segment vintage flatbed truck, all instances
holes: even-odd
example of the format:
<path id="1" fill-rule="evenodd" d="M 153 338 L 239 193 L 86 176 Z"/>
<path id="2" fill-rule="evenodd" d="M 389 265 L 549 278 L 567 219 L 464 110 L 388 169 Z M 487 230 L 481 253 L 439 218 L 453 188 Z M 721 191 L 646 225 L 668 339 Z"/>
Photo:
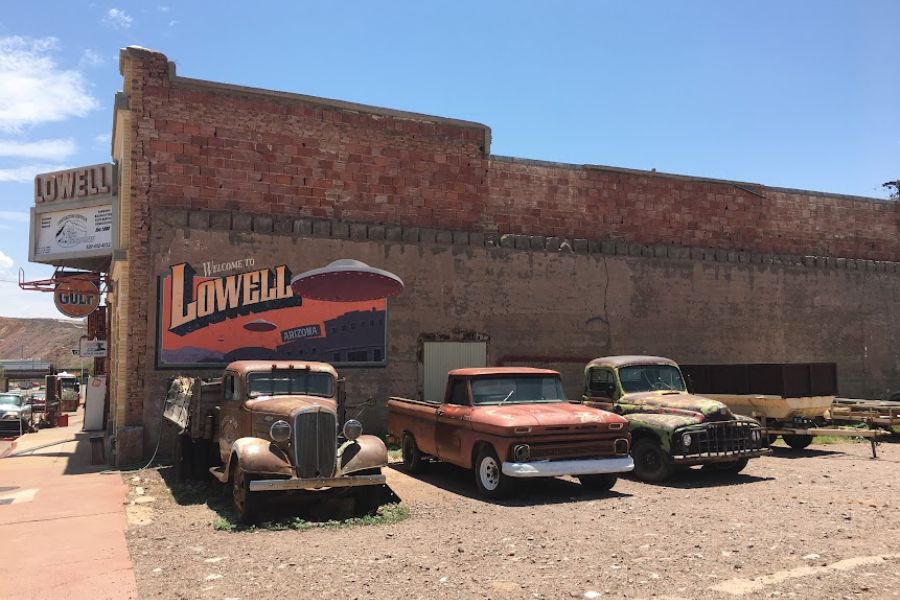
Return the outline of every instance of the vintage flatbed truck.
<path id="1" fill-rule="evenodd" d="M 335 496 L 353 496 L 359 513 L 371 512 L 385 499 L 394 496 L 386 487 L 381 468 L 387 465 L 387 450 L 381 438 L 362 434 L 362 425 L 356 419 L 345 419 L 347 405 L 342 384 L 334 367 L 324 363 L 291 361 L 237 361 L 226 366 L 222 377 L 210 380 L 175 376 L 170 386 L 163 415 L 179 427 L 177 458 L 180 464 L 194 465 L 195 472 L 206 469 L 221 482 L 230 484 L 235 508 L 240 521 L 253 521 L 260 506 L 260 495 L 278 492 L 322 494 L 314 498 L 326 501 Z"/>
<path id="2" fill-rule="evenodd" d="M 400 442 L 404 466 L 411 472 L 418 472 L 426 459 L 435 459 L 473 470 L 480 495 L 493 499 L 510 495 L 517 479 L 574 475 L 584 486 L 606 491 L 614 487 L 618 474 L 630 471 L 634 465 L 629 453 L 630 440 L 627 421 L 618 415 L 571 403 L 566 399 L 559 373 L 551 370 L 516 367 L 456 369 L 449 372 L 445 395 L 441 401 L 422 401 L 393 397 L 388 402 L 388 438 Z"/>
<path id="3" fill-rule="evenodd" d="M 871 443 L 873 457 L 877 457 L 876 444 L 879 439 L 888 436 L 892 418 L 891 410 L 877 416 L 871 409 L 878 408 L 879 402 L 865 401 L 846 401 L 837 398 L 837 368 L 835 363 L 750 363 L 744 364 L 714 364 L 684 365 L 683 369 L 692 389 L 697 392 L 725 403 L 736 413 L 753 417 L 761 422 L 771 443 L 781 437 L 790 448 L 801 451 L 812 443 L 814 436 L 821 435 L 867 438 Z M 866 428 L 840 427 L 841 423 L 866 424 Z"/>
<path id="4" fill-rule="evenodd" d="M 750 459 L 769 453 L 767 441 L 760 424 L 753 419 L 735 414 L 723 403 L 688 393 L 682 373 L 675 362 L 667 358 L 652 356 L 611 356 L 592 360 L 585 368 L 583 403 L 623 415 L 628 420 L 632 437 L 632 454 L 635 463 L 634 474 L 643 481 L 658 482 L 668 479 L 677 468 L 698 465 L 735 474 L 744 469 Z"/>

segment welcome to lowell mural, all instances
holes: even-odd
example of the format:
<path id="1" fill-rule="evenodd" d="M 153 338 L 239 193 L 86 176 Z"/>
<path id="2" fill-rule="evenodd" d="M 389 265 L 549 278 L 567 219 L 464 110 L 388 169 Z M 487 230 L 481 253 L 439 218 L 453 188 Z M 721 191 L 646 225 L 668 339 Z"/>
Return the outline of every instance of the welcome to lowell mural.
<path id="1" fill-rule="evenodd" d="M 386 299 L 357 302 L 335 302 L 312 300 L 297 296 L 290 286 L 292 272 L 287 265 L 257 268 L 253 259 L 249 258 L 214 267 L 226 267 L 230 274 L 218 276 L 217 268 L 210 268 L 210 263 L 201 264 L 203 275 L 199 275 L 190 263 L 173 264 L 168 274 L 159 278 L 157 366 L 161 368 L 220 368 L 231 361 L 248 359 L 325 361 L 338 366 L 384 365 L 386 361 Z"/>

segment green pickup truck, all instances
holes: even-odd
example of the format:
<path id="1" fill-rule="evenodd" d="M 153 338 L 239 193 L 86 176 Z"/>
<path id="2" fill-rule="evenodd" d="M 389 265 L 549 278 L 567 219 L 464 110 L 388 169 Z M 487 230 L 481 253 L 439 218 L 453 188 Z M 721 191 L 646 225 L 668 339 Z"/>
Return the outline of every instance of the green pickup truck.
<path id="1" fill-rule="evenodd" d="M 769 453 L 768 441 L 759 423 L 751 418 L 733 414 L 724 403 L 688 393 L 679 365 L 670 359 L 652 356 L 612 356 L 594 359 L 585 367 L 583 403 L 622 415 L 628 420 L 632 437 L 632 453 L 635 475 L 643 481 L 658 482 L 668 479 L 679 466 L 703 465 L 708 468 L 734 473 L 742 471 L 750 459 Z"/>

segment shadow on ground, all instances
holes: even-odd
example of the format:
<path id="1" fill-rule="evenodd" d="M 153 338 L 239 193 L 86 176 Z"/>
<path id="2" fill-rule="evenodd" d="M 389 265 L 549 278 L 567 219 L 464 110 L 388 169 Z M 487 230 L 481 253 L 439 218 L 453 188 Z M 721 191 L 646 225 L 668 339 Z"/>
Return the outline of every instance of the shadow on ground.
<path id="1" fill-rule="evenodd" d="M 605 492 L 600 492 L 586 488 L 574 480 L 558 478 L 540 478 L 517 481 L 512 497 L 492 502 L 499 505 L 512 506 L 546 505 L 572 502 L 574 500 L 587 500 L 630 496 L 613 490 Z M 474 477 L 471 471 L 444 462 L 425 462 L 420 473 L 408 473 L 399 462 L 390 464 L 389 467 L 415 480 L 464 497 L 480 500 L 485 500 L 478 492 Z"/>
<path id="2" fill-rule="evenodd" d="M 365 488 L 339 488 L 327 490 L 258 492 L 259 508 L 255 522 L 270 524 L 275 528 L 298 519 L 310 522 L 321 522 L 350 519 L 372 513 L 382 505 L 396 503 L 401 500 L 386 486 L 372 486 Z M 175 468 L 159 469 L 160 476 L 168 487 L 176 503 L 182 506 L 205 505 L 226 522 L 234 524 L 238 520 L 233 504 L 230 485 L 220 483 L 210 475 L 203 479 L 179 479 Z"/>

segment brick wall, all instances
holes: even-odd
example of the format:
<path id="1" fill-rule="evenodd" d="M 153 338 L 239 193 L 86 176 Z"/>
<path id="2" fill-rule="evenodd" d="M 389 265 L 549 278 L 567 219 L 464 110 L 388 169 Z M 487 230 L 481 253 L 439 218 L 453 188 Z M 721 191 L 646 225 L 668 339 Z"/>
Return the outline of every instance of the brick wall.
<path id="1" fill-rule="evenodd" d="M 896 284 L 868 283 L 890 275 L 886 261 L 900 261 L 900 204 L 876 200 L 611 168 L 555 164 L 491 156 L 489 128 L 480 124 L 180 78 L 163 54 L 131 47 L 121 53 L 124 100 L 115 120 L 122 172 L 120 224 L 124 251 L 113 266 L 118 309 L 112 362 L 116 427 L 130 449 L 119 464 L 135 460 L 135 439 L 154 440 L 153 432 L 139 429 L 154 422 L 160 375 L 153 365 L 155 280 L 166 245 L 151 244 L 157 217 L 170 210 L 189 210 L 197 222 L 184 224 L 185 232 L 227 223 L 232 232 L 217 239 L 219 244 L 262 244 L 254 235 L 296 238 L 340 231 L 339 255 L 369 257 L 382 266 L 388 252 L 407 252 L 421 260 L 403 266 L 427 283 L 469 286 L 451 293 L 454 310 L 467 306 L 486 329 L 500 328 L 512 349 L 529 340 L 539 350 L 564 344 L 561 338 L 536 337 L 526 324 L 536 310 L 556 311 L 567 301 L 597 292 L 600 258 L 526 266 L 517 259 L 494 260 L 496 252 L 523 257 L 561 249 L 619 258 L 626 287 L 615 298 L 623 311 L 643 310 L 657 320 L 645 345 L 623 336 L 599 347 L 591 337 L 578 338 L 577 352 L 643 350 L 667 326 L 666 335 L 686 344 L 658 349 L 691 361 L 736 353 L 713 354 L 725 344 L 710 342 L 717 332 L 756 325 L 742 315 L 740 293 L 754 294 L 754 319 L 775 319 L 767 342 L 745 347 L 741 360 L 804 360 L 840 354 L 855 378 L 876 377 L 881 390 L 897 372 L 879 354 L 855 359 L 858 347 L 834 348 L 814 330 L 823 317 L 791 293 L 820 298 L 819 284 L 846 303 L 825 311 L 843 325 L 821 330 L 858 342 L 858 334 L 844 331 L 858 316 L 854 306 L 862 301 L 840 285 L 873 286 L 871 297 L 891 303 Z M 679 286 L 694 285 L 698 273 L 718 283 L 701 289 L 730 299 L 709 308 L 723 320 L 713 331 L 687 331 L 693 321 L 666 320 L 659 315 L 689 313 L 697 301 Z M 417 307 L 390 327 L 424 332 L 458 328 L 464 316 L 440 317 L 447 301 L 427 287 L 415 290 L 436 321 L 424 323 Z M 497 322 L 479 312 L 483 306 L 470 300 L 475 290 L 492 306 L 562 289 L 566 294 L 546 304 L 530 305 Z M 376 392 L 413 381 L 409 344 L 393 349 L 398 380 L 376 383 Z M 432 244 L 454 244 L 458 238 L 477 242 L 475 255 L 441 254 L 448 263 L 434 263 L 427 255 Z M 837 265 L 835 257 L 860 268 L 839 270 L 843 275 L 793 276 L 794 264 Z M 644 294 L 626 260 L 663 260 L 646 274 L 650 288 Z M 498 296 L 490 285 L 502 290 L 516 278 L 548 279 L 551 288 L 532 289 L 520 282 Z M 591 264 L 581 275 L 588 290 L 572 287 L 574 264 Z M 582 315 L 568 312 L 565 330 L 576 336 Z M 740 271 L 747 282 L 732 289 L 723 284 Z M 729 261 L 733 255 L 736 266 L 705 265 L 707 257 Z M 424 269 L 441 269 L 447 279 L 437 283 Z M 775 256 L 772 263 L 748 266 L 753 257 Z M 756 283 L 755 269 L 770 269 L 773 274 Z M 470 267 L 460 264 L 473 256 L 488 262 Z M 895 336 L 880 350 L 897 353 Z M 644 321 L 635 320 L 628 326 L 641 333 Z M 776 333 L 775 325 L 805 334 Z M 663 285 L 674 271 L 673 290 Z M 883 327 L 873 315 L 867 327 Z M 789 262 L 774 262 L 780 254 L 792 257 Z M 367 237 L 380 230 L 384 242 Z M 710 344 L 699 357 L 697 344 Z M 880 366 L 863 368 L 853 360 Z"/>
<path id="2" fill-rule="evenodd" d="M 370 108 L 312 98 L 196 81 L 175 76 L 164 55 L 128 48 L 123 64 L 135 64 L 129 92 L 132 110 L 138 114 L 136 145 L 150 165 L 148 197 L 154 204 L 185 208 L 235 210 L 374 223 L 491 232 L 540 234 L 600 240 L 619 239 L 635 243 L 697 246 L 750 251 L 900 260 L 899 203 L 746 184 L 601 167 L 554 164 L 489 156 L 490 129 L 478 124 Z"/>

